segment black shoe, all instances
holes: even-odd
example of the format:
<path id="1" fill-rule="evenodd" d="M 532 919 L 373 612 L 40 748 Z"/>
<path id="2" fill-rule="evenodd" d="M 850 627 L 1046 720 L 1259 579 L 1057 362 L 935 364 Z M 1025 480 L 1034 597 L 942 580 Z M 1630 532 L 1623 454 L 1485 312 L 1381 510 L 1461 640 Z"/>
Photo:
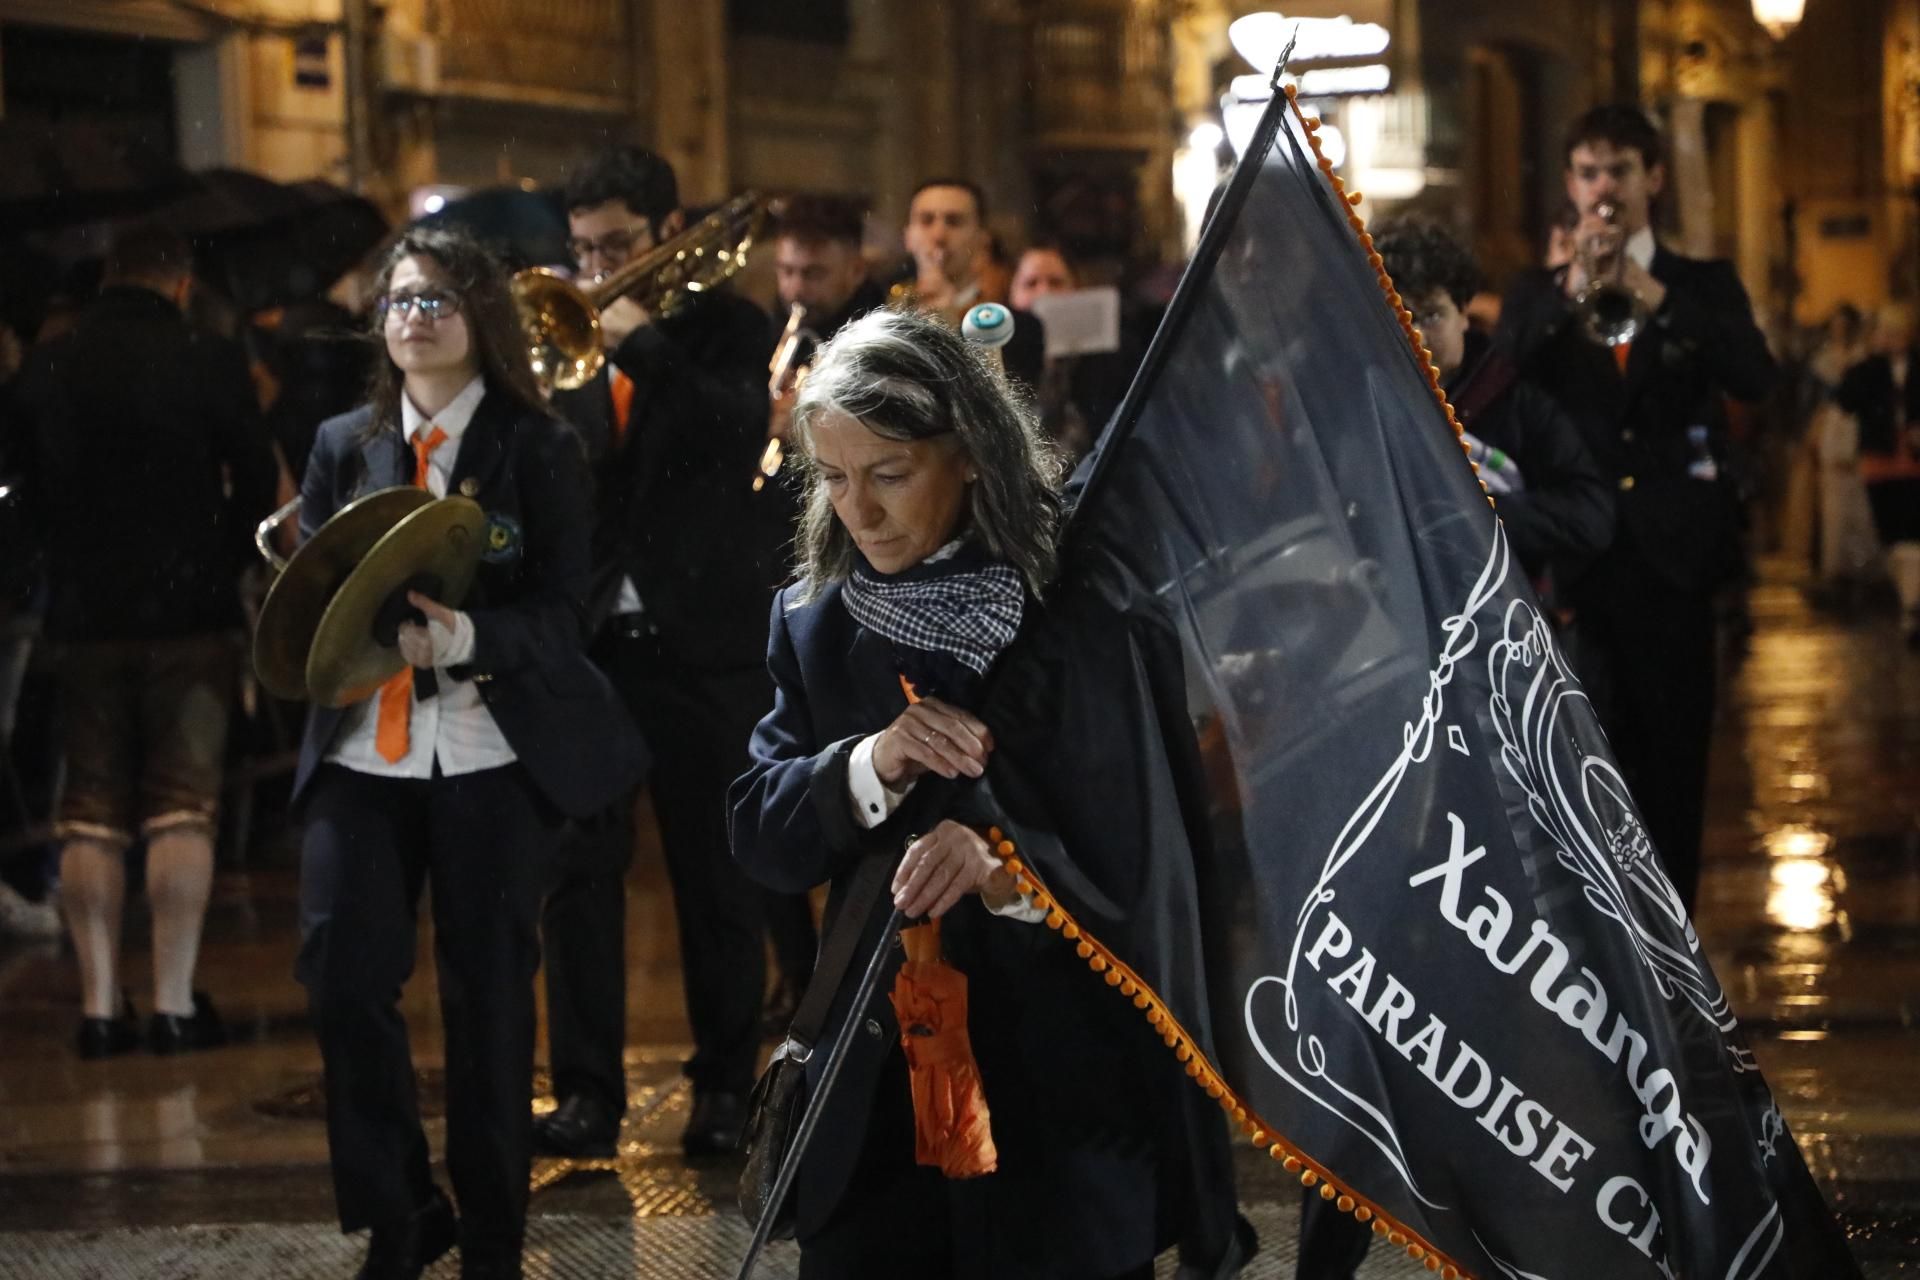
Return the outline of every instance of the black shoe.
<path id="1" fill-rule="evenodd" d="M 155 1012 L 150 1019 L 148 1038 L 149 1050 L 156 1055 L 169 1055 L 218 1047 L 228 1043 L 228 1034 L 217 1011 L 205 993 L 197 991 L 193 993 L 194 1012 L 190 1017 Z"/>
<path id="2" fill-rule="evenodd" d="M 76 1040 L 78 1056 L 84 1060 L 98 1060 L 127 1053 L 137 1048 L 140 1042 L 136 1024 L 130 1012 L 119 1017 L 109 1018 L 82 1017 Z"/>
<path id="3" fill-rule="evenodd" d="M 696 1091 L 690 1119 L 682 1137 L 682 1147 L 686 1155 L 696 1157 L 734 1154 L 739 1149 L 743 1138 L 746 1116 L 746 1103 L 743 1095 L 725 1091 Z"/>
<path id="4" fill-rule="evenodd" d="M 457 1224 L 452 1207 L 443 1193 L 436 1187 L 427 1203 L 406 1219 L 372 1229 L 367 1257 L 355 1280 L 416 1280 L 429 1266 L 452 1248 L 457 1238 Z"/>
<path id="5" fill-rule="evenodd" d="M 583 1159 L 612 1159 L 615 1155 L 621 1118 L 607 1105 L 593 1096 L 581 1094 L 566 1098 L 556 1110 L 535 1120 L 533 1126 L 535 1152 L 540 1155 Z"/>

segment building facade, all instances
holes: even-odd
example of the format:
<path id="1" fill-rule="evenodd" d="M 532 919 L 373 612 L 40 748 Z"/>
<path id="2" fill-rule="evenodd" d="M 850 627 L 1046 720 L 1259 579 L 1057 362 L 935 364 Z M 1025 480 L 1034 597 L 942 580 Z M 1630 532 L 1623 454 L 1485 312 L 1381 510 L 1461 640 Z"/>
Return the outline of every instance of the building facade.
<path id="1" fill-rule="evenodd" d="M 365 190 L 401 217 L 420 188 L 556 183 L 578 157 L 609 139 L 644 141 L 674 161 L 689 203 L 708 203 L 745 189 L 844 194 L 867 202 L 876 253 L 897 244 L 910 189 L 932 175 L 966 175 L 986 188 L 996 228 L 1011 244 L 1032 233 L 1057 236 L 1106 269 L 1178 257 L 1194 232 L 1207 191 L 1232 157 L 1222 104 L 1255 69 L 1231 44 L 1232 23 L 1263 6 L 1243 0 L 387 0 L 0 0 L 7 116 L 92 114 L 195 167 L 235 166 L 286 180 L 320 176 Z M 1577 112 L 1600 99 L 1638 99 L 1663 121 L 1673 146 L 1663 232 L 1684 250 L 1733 258 L 1762 312 L 1778 323 L 1815 321 L 1844 299 L 1866 306 L 1914 297 L 1920 269 L 1920 0 L 1810 0 L 1798 29 L 1777 40 L 1756 24 L 1747 0 L 1299 0 L 1285 15 L 1375 24 L 1387 34 L 1378 83 L 1308 99 L 1340 136 L 1342 176 L 1366 196 L 1369 216 L 1413 207 L 1450 221 L 1469 237 L 1496 283 L 1535 259 L 1561 199 L 1560 135 Z"/>

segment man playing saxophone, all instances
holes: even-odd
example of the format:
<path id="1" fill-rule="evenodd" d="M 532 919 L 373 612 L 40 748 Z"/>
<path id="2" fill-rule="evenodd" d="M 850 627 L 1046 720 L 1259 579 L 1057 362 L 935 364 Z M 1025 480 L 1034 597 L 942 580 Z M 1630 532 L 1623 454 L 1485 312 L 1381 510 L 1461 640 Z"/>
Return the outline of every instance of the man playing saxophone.
<path id="1" fill-rule="evenodd" d="M 728 1150 L 737 1140 L 758 1049 L 765 984 L 761 895 L 728 857 L 724 799 L 728 785 L 747 765 L 747 739 L 772 696 L 764 662 L 771 595 L 784 570 L 780 550 L 790 534 L 792 510 L 783 485 L 749 486 L 766 440 L 771 328 L 760 308 L 724 289 L 700 291 L 667 316 L 652 315 L 644 283 L 600 311 L 608 362 L 585 386 L 555 394 L 554 406 L 582 432 L 597 478 L 593 656 L 619 690 L 653 749 L 653 804 L 674 892 L 694 1053 L 686 1068 L 694 1089 L 693 1114 L 682 1141 L 689 1155 Z M 536 1144 L 551 1155 L 611 1155 L 626 1099 L 621 1057 L 625 1020 L 623 875 L 632 855 L 630 813 L 623 812 L 580 837 L 569 850 L 544 915 L 553 1076 L 560 1107 L 537 1125 Z M 614 271 L 686 226 L 672 167 L 638 146 L 615 146 L 573 171 L 565 188 L 572 247 L 584 284 Z"/>

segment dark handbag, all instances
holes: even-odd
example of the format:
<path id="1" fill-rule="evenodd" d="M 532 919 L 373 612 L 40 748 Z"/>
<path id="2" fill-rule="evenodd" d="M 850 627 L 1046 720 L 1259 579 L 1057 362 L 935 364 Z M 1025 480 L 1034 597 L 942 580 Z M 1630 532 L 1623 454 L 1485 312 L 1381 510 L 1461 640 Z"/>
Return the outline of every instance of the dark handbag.
<path id="1" fill-rule="evenodd" d="M 750 1226 L 758 1227 L 764 1214 L 774 1215 L 768 1238 L 786 1240 L 794 1236 L 796 1211 L 791 1189 L 779 1205 L 770 1204 L 773 1189 L 807 1108 L 806 1066 L 822 1036 L 833 1001 L 842 986 L 864 928 L 898 860 L 890 855 L 871 855 L 858 867 L 848 893 L 823 941 L 818 962 L 784 1041 L 776 1050 L 751 1092 L 743 1142 L 746 1161 L 738 1185 L 739 1208 Z"/>

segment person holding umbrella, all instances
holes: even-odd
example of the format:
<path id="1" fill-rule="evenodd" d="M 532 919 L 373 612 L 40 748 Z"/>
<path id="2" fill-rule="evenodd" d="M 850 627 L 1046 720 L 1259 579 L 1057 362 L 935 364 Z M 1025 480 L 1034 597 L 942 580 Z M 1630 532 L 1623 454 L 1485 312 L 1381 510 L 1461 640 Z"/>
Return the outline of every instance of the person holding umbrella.
<path id="1" fill-rule="evenodd" d="M 796 1226 L 803 1276 L 1151 1277 L 1156 1253 L 1178 1243 L 1185 1276 L 1231 1276 L 1253 1247 L 1235 1224 L 1232 1174 L 1220 1110 L 1188 1078 L 1132 1003 L 1115 995 L 1042 920 L 987 841 L 994 808 L 983 778 L 1037 786 L 1078 871 L 1110 888 L 1112 935 L 1125 943 L 1128 911 L 1152 912 L 1123 887 L 1150 825 L 1083 783 L 1126 758 L 1138 735 L 1100 732 L 1098 705 L 1048 706 L 1061 682 L 1032 682 L 1002 704 L 987 675 L 1017 634 L 1084 653 L 1087 679 L 1107 687 L 1122 630 L 1085 613 L 1087 601 L 1051 601 L 1062 509 L 1057 458 L 985 355 L 935 318 L 884 310 L 856 319 L 824 347 L 795 404 L 794 427 L 806 469 L 796 582 L 775 599 L 768 652 L 776 701 L 753 735 L 751 768 L 730 791 L 732 852 L 753 878 L 780 892 L 829 883 L 828 928 L 860 927 L 870 908 L 854 904 L 856 870 L 872 857 L 894 864 L 887 909 L 940 921 L 944 960 L 967 978 L 966 1023 L 992 1132 L 968 1135 L 984 1157 L 950 1178 L 917 1132 L 909 1059 L 894 1005 L 884 998 L 832 1020 L 864 1019 L 799 1170 Z M 813 1084 L 827 1054 L 815 1053 L 806 1065 Z"/>

